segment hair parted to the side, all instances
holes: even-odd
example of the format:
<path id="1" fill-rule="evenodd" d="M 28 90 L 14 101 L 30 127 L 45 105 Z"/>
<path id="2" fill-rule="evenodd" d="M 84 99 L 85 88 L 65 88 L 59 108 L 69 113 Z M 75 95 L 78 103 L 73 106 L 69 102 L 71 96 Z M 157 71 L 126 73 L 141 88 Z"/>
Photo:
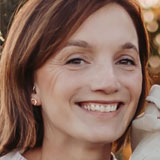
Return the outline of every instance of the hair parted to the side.
<path id="1" fill-rule="evenodd" d="M 144 103 L 144 98 L 146 94 L 147 82 L 147 76 L 146 67 L 148 58 L 149 46 L 147 33 L 145 29 L 141 11 L 135 0 L 33 0 L 35 1 L 30 0 L 22 7 L 16 15 L 7 37 L 2 54 L 0 66 L 0 72 L 1 76 L 0 83 L 0 94 L 1 98 L 0 111 L 0 156 L 1 156 L 15 149 L 21 150 L 21 151 L 41 145 L 43 140 L 43 120 L 41 112 L 41 107 L 36 107 L 32 106 L 30 98 L 34 82 L 34 72 L 40 67 L 54 54 L 58 52 L 72 34 L 75 32 L 88 16 L 106 4 L 114 2 L 120 4 L 128 12 L 132 19 L 136 28 L 139 40 L 140 60 L 141 60 L 143 77 L 143 87 L 136 115 L 138 114 Z M 117 141 L 117 148 L 118 150 L 123 143 L 125 138 L 125 133 L 124 136 Z"/>

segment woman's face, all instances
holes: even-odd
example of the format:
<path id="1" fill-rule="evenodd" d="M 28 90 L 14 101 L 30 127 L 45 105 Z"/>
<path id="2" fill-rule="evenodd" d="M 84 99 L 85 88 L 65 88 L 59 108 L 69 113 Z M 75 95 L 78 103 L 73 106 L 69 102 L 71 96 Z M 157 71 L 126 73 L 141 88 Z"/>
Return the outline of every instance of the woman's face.
<path id="1" fill-rule="evenodd" d="M 35 77 L 36 95 L 31 95 L 36 97 L 42 106 L 42 111 L 45 129 L 45 137 L 50 137 L 54 135 L 56 140 L 64 138 L 71 138 L 93 142 L 105 142 L 109 143 L 118 139 L 124 132 L 129 124 L 135 113 L 141 92 L 142 86 L 142 75 L 138 44 L 138 39 L 134 25 L 129 15 L 120 5 L 113 3 L 105 6 L 97 11 L 88 18 L 72 36 L 61 51 L 48 60 L 41 68 L 37 70 Z"/>

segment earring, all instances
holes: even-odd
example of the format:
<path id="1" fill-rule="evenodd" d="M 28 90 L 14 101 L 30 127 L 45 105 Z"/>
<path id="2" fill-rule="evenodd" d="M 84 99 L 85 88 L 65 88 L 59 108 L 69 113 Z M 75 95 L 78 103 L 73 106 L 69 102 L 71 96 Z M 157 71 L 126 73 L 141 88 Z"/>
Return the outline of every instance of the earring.
<path id="1" fill-rule="evenodd" d="M 36 99 L 32 98 L 31 97 L 31 101 L 34 106 L 36 106 L 38 102 L 37 101 Z"/>
<path id="2" fill-rule="evenodd" d="M 32 91 L 33 89 L 33 93 L 36 93 L 36 87 L 34 85 Z"/>

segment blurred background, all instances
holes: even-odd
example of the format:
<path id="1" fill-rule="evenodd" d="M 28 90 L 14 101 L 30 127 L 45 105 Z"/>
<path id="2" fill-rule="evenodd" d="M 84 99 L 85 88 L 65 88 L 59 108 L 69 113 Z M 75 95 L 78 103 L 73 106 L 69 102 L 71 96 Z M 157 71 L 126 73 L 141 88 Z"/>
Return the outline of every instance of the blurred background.
<path id="1" fill-rule="evenodd" d="M 155 83 L 160 84 L 160 0 L 138 0 L 141 5 L 143 9 L 144 21 L 145 19 L 146 26 L 149 33 L 150 39 L 151 51 L 148 65 L 149 73 L 153 81 L 152 82 L 153 85 Z M 21 2 L 23 6 L 23 3 L 27 0 L 0 0 L 0 53 L 1 53 L 5 39 L 11 23 L 13 19 L 14 14 L 19 3 Z M 118 158 L 121 160 L 127 160 L 129 159 L 128 156 L 131 151 L 130 148 L 130 144 L 128 144 L 128 147 L 122 152 L 117 154 Z"/>
<path id="2" fill-rule="evenodd" d="M 146 21 L 146 26 L 149 33 L 150 37 L 151 53 L 149 61 L 149 72 L 151 76 L 153 79 L 153 83 L 157 83 L 160 84 L 160 0 L 138 0 L 143 8 L 144 17 L 145 23 Z"/>

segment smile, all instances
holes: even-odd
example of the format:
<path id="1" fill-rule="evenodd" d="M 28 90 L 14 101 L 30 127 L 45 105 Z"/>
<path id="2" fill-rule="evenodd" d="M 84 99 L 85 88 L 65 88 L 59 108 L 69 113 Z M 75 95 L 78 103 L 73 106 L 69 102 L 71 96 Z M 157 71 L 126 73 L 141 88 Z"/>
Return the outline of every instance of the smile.
<path id="1" fill-rule="evenodd" d="M 118 103 L 107 104 L 93 103 L 81 103 L 80 106 L 84 109 L 89 111 L 100 112 L 108 112 L 106 113 L 111 112 L 115 112 L 118 108 L 120 104 Z"/>

